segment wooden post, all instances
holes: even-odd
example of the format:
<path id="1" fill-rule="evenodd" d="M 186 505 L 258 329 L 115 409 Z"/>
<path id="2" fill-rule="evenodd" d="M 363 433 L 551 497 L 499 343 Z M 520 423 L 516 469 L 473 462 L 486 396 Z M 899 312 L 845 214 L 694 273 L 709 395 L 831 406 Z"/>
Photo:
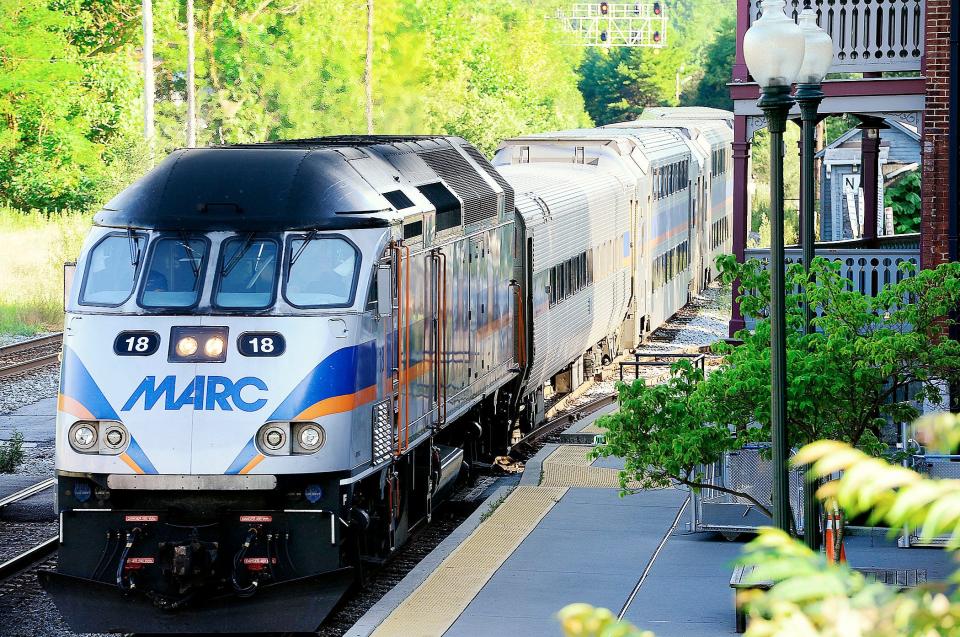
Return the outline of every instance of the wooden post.
<path id="1" fill-rule="evenodd" d="M 734 125 L 733 160 L 733 191 L 732 195 L 733 217 L 733 252 L 738 262 L 744 262 L 745 258 L 746 240 L 749 230 L 748 223 L 748 203 L 749 159 L 751 142 L 748 138 L 746 116 L 736 115 Z M 733 301 L 729 332 L 730 337 L 746 326 L 737 299 L 740 294 L 739 280 L 733 282 L 732 291 Z"/>
<path id="2" fill-rule="evenodd" d="M 865 128 L 861 137 L 862 165 L 862 174 L 861 185 L 863 192 L 863 240 L 870 242 L 875 241 L 877 237 L 878 201 L 879 158 L 880 142 L 879 130 L 875 128 Z"/>

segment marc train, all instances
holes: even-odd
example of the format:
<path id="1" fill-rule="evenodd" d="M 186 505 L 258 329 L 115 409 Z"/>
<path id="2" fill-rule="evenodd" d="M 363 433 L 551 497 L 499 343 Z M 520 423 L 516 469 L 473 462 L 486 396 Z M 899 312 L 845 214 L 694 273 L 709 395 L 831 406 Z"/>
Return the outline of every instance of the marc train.
<path id="1" fill-rule="evenodd" d="M 293 632 L 314 630 L 368 563 L 386 560 L 475 462 L 504 451 L 515 428 L 530 429 L 544 418 L 544 385 L 568 392 L 588 368 L 638 343 L 710 281 L 713 256 L 730 250 L 730 113 L 707 109 L 653 109 L 653 118 L 606 127 L 526 136 L 503 142 L 491 163 L 464 140 L 453 137 L 338 137 L 178 150 L 98 212 L 77 264 L 66 313 L 57 423 L 57 491 L 61 544 L 57 568 L 40 576 L 72 629 L 83 632 Z"/>

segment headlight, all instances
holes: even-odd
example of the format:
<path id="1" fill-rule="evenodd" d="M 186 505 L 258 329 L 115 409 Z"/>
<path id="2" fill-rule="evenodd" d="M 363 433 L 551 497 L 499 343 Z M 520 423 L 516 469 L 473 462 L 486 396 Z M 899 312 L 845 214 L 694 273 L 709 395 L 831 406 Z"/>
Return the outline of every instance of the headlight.
<path id="1" fill-rule="evenodd" d="M 188 357 L 196 353 L 198 348 L 198 342 L 193 336 L 187 336 L 180 339 L 179 340 L 176 345 L 176 352 L 179 356 Z"/>
<path id="2" fill-rule="evenodd" d="M 71 426 L 68 433 L 69 442 L 72 448 L 81 453 L 88 453 L 95 449 L 97 441 L 97 426 L 94 422 L 78 421 Z"/>
<path id="3" fill-rule="evenodd" d="M 260 428 L 257 437 L 257 442 L 262 452 L 268 455 L 284 455 L 289 454 L 290 447 L 289 440 L 289 425 L 286 423 L 270 423 Z"/>
<path id="4" fill-rule="evenodd" d="M 126 447 L 129 436 L 125 427 L 120 422 L 109 422 L 105 423 L 101 423 L 101 434 L 102 446 L 101 453 L 114 454 L 121 452 Z"/>
<path id="5" fill-rule="evenodd" d="M 323 428 L 313 423 L 294 423 L 294 429 L 297 443 L 301 450 L 305 452 L 313 452 L 320 448 L 324 442 L 325 436 Z"/>
<path id="6" fill-rule="evenodd" d="M 204 346 L 204 352 L 208 358 L 218 358 L 223 353 L 224 347 L 224 342 L 222 338 L 218 336 L 214 336 L 207 340 Z"/>
<path id="7" fill-rule="evenodd" d="M 201 363 L 225 362 L 227 353 L 227 339 L 229 331 L 227 327 L 209 326 L 172 326 L 170 334 L 170 344 L 168 352 L 168 361 L 186 363 L 190 362 Z"/>

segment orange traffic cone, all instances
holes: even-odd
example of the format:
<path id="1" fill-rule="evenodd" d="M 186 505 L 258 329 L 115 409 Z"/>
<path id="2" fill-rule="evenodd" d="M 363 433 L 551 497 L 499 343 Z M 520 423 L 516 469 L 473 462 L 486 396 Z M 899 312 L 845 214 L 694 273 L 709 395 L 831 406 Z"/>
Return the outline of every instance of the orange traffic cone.
<path id="1" fill-rule="evenodd" d="M 824 538 L 824 542 L 827 558 L 830 563 L 846 563 L 845 549 L 841 538 L 838 556 L 835 549 L 836 535 L 839 529 L 840 516 L 839 512 L 828 511 L 826 514 L 826 525 Z"/>

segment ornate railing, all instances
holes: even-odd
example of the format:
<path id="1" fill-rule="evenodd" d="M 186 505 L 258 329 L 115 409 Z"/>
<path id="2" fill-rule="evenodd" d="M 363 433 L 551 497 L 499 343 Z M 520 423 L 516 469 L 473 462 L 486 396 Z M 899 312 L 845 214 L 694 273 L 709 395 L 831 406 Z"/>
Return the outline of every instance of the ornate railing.
<path id="1" fill-rule="evenodd" d="M 849 72 L 920 71 L 924 49 L 925 0 L 812 0 L 812 5 L 818 15 L 818 23 L 832 36 L 835 52 L 831 73 Z M 804 0 L 787 0 L 787 13 L 795 19 L 804 6 Z M 762 15 L 762 0 L 748 0 L 750 5 L 750 22 Z"/>
<path id="2" fill-rule="evenodd" d="M 919 267 L 920 253 L 919 248 L 905 247 L 859 248 L 854 247 L 830 248 L 817 246 L 816 256 L 824 257 L 841 263 L 840 275 L 851 281 L 853 290 L 872 296 L 876 295 L 884 285 L 901 281 L 907 274 L 900 269 L 900 264 L 907 262 Z M 769 248 L 751 248 L 744 251 L 746 259 L 755 258 L 769 262 Z M 802 253 L 800 248 L 786 248 L 785 253 L 785 263 L 801 263 Z"/>

